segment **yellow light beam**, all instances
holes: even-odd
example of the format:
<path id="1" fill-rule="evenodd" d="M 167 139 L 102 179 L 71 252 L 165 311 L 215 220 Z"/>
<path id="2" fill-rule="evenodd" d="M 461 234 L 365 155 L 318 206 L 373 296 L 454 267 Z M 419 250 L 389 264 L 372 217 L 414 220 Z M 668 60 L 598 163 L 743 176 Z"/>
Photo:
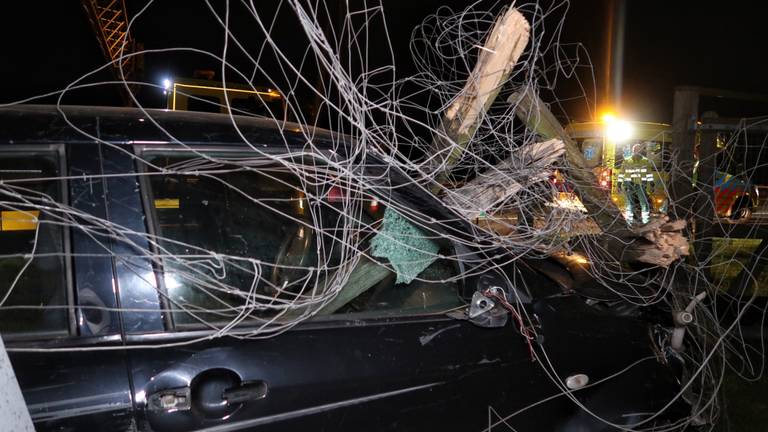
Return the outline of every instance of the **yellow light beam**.
<path id="1" fill-rule="evenodd" d="M 266 95 L 273 97 L 280 97 L 279 93 L 272 91 L 266 92 L 254 90 L 249 90 L 229 88 L 218 87 L 197 85 L 185 84 L 174 83 L 174 92 L 176 91 L 176 87 L 182 87 L 191 88 L 212 90 L 232 92 L 245 93 L 253 94 Z"/>

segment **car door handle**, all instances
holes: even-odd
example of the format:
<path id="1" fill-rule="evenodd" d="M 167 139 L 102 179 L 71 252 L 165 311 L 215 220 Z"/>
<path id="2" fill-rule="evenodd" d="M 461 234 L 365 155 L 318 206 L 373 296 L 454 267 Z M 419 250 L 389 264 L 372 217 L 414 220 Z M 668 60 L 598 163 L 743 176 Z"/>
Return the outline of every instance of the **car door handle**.
<path id="1" fill-rule="evenodd" d="M 226 400 L 228 405 L 238 404 L 251 401 L 262 399 L 266 397 L 268 393 L 268 386 L 266 382 L 259 380 L 257 381 L 247 381 L 237 386 L 226 389 L 222 394 L 222 399 Z"/>

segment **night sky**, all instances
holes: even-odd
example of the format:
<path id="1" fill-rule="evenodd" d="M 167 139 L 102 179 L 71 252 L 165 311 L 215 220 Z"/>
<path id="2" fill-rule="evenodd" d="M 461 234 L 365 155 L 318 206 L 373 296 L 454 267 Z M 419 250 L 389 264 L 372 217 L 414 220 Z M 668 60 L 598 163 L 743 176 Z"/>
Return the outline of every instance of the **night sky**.
<path id="1" fill-rule="evenodd" d="M 752 2 L 648 1 L 628 0 L 625 55 L 623 107 L 626 115 L 638 120 L 671 122 L 673 88 L 677 85 L 699 85 L 767 94 L 768 74 L 764 68 L 768 27 Z M 84 74 L 106 62 L 79 1 L 53 1 L 48 2 L 14 2 L 13 6 L 5 5 L 0 18 L 0 80 L 3 90 L 0 102 L 6 103 L 62 88 Z M 220 52 L 222 35 L 203 2 L 157 0 L 148 14 L 138 22 L 134 34 L 148 49 L 182 45 Z M 599 92 L 603 89 L 602 78 L 607 0 L 574 0 L 568 13 L 562 42 L 582 42 L 590 53 L 597 75 Z M 456 0 L 420 0 L 416 1 L 384 0 L 390 32 L 401 70 L 408 71 L 408 41 L 412 28 L 443 3 L 459 10 L 469 2 Z M 216 63 L 199 55 L 153 55 L 146 56 L 145 81 L 159 83 L 164 76 L 191 76 L 194 69 L 217 68 Z M 73 104 L 120 105 L 121 100 L 115 88 L 101 87 L 69 95 L 63 102 Z M 150 106 L 162 106 L 161 91 L 147 90 L 142 95 L 143 102 Z M 281 23 L 274 36 L 290 40 L 295 28 L 289 23 Z M 586 119 L 589 114 L 582 103 L 568 108 L 571 118 Z M 146 1 L 128 0 L 129 13 L 136 13 Z M 252 20 L 235 16 L 232 25 L 251 25 Z M 112 80 L 110 71 L 106 70 L 90 81 Z M 574 88 L 563 86 L 562 97 L 568 97 Z M 260 2 L 268 10 L 275 2 Z"/>

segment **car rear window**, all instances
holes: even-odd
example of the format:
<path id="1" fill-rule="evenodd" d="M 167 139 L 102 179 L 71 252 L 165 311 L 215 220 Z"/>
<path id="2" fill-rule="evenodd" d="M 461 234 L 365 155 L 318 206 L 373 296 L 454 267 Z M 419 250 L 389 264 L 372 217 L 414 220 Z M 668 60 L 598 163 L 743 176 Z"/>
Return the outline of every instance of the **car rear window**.
<path id="1" fill-rule="evenodd" d="M 62 197 L 62 182 L 58 178 L 60 174 L 60 155 L 54 151 L 0 151 L 0 333 L 47 333 L 68 331 L 68 310 L 64 307 L 68 304 L 64 233 L 62 225 L 56 223 L 55 209 Z"/>
<path id="2" fill-rule="evenodd" d="M 423 314 L 449 310 L 461 305 L 456 261 L 439 257 L 453 255 L 451 245 L 436 235 L 417 230 L 402 234 L 417 240 L 398 241 L 397 235 L 406 220 L 373 197 L 365 195 L 355 210 L 355 229 L 345 226 L 351 209 L 344 189 L 334 185 L 301 181 L 297 175 L 268 161 L 248 167 L 211 162 L 194 155 L 148 153 L 144 156 L 153 167 L 145 178 L 147 207 L 151 210 L 152 230 L 157 237 L 158 255 L 162 257 L 164 288 L 175 326 L 203 325 L 234 320 L 262 322 L 279 306 L 316 297 L 317 290 L 329 289 L 340 290 L 335 299 L 311 306 L 318 316 L 332 317 L 353 314 L 370 316 Z M 343 245 L 355 244 L 358 260 L 350 260 L 350 250 Z M 232 155 L 226 155 L 227 160 L 245 160 Z M 268 304 L 265 311 L 253 304 Z M 281 319 L 289 319 L 296 314 L 288 313 Z"/>

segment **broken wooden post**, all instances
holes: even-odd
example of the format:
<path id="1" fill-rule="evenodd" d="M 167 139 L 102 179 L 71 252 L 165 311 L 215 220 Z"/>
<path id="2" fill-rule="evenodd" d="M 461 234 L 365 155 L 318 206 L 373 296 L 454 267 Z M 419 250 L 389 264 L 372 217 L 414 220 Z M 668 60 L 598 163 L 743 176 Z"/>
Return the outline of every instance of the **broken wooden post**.
<path id="1" fill-rule="evenodd" d="M 682 233 L 686 226 L 686 220 L 676 220 L 671 223 L 666 215 L 654 220 L 633 230 L 636 238 L 631 245 L 623 250 L 622 260 L 629 262 L 640 262 L 657 265 L 665 268 L 678 259 L 689 254 L 689 241 Z"/>
<path id="2" fill-rule="evenodd" d="M 515 106 L 517 115 L 529 129 L 548 141 L 537 144 L 558 147 L 557 156 L 565 152 L 569 176 L 575 181 L 582 203 L 598 224 L 606 238 L 605 245 L 609 253 L 619 261 L 626 259 L 665 267 L 682 255 L 688 255 L 687 239 L 683 236 L 678 222 L 669 223 L 666 218 L 639 231 L 628 229 L 619 211 L 613 203 L 607 191 L 600 188 L 593 172 L 589 169 L 581 152 L 548 108 L 530 89 L 512 96 L 510 100 Z M 480 52 L 477 63 L 463 89 L 447 109 L 438 133 L 432 138 L 430 164 L 436 174 L 432 192 L 439 193 L 451 170 L 460 159 L 468 143 L 526 47 L 529 39 L 530 25 L 517 9 L 510 8 L 497 20 Z M 533 182 L 545 179 L 549 169 L 544 163 L 529 179 L 529 184 L 521 184 L 510 180 L 509 171 L 513 166 L 511 157 L 458 190 L 446 192 L 445 202 L 471 220 Z"/>
<path id="3" fill-rule="evenodd" d="M 545 139 L 555 138 L 564 141 L 566 160 L 568 164 L 568 173 L 578 189 L 578 194 L 583 204 L 590 214 L 604 231 L 616 234 L 630 234 L 618 209 L 611 201 L 609 191 L 599 187 L 597 179 L 593 171 L 589 168 L 580 150 L 576 144 L 565 131 L 560 123 L 543 102 L 527 88 L 525 91 L 511 95 L 508 99 L 508 103 L 515 105 L 515 114 L 526 126 L 530 130 Z"/>
<path id="4" fill-rule="evenodd" d="M 438 173 L 433 191 L 437 192 L 452 168 L 459 161 L 466 146 L 474 134 L 484 115 L 496 97 L 501 87 L 506 81 L 528 43 L 530 26 L 521 13 L 513 8 L 509 8 L 496 22 L 479 54 L 477 63 L 463 89 L 447 109 L 438 133 L 434 136 L 430 148 L 432 156 L 431 164 Z"/>
<path id="5" fill-rule="evenodd" d="M 552 139 L 544 142 L 529 144 L 515 150 L 511 156 L 457 189 L 447 191 L 442 200 L 457 212 L 470 220 L 475 220 L 484 213 L 488 213 L 499 204 L 504 202 L 511 196 L 516 194 L 521 190 L 529 187 L 536 182 L 548 180 L 552 172 L 552 164 L 564 153 L 564 146 L 562 140 Z M 519 183 L 512 178 L 525 179 L 525 184 Z M 527 175 L 519 175 L 521 171 L 525 171 Z M 516 170 L 518 175 L 512 175 Z"/>

